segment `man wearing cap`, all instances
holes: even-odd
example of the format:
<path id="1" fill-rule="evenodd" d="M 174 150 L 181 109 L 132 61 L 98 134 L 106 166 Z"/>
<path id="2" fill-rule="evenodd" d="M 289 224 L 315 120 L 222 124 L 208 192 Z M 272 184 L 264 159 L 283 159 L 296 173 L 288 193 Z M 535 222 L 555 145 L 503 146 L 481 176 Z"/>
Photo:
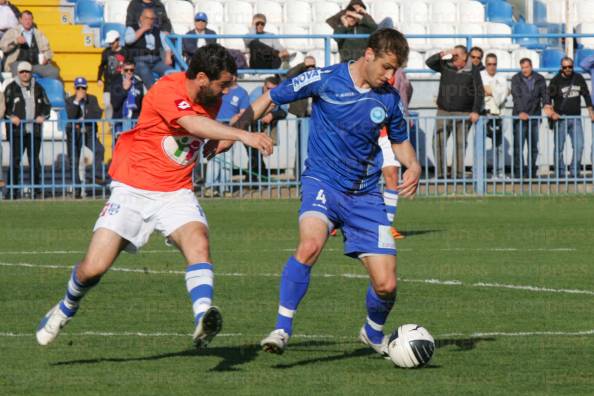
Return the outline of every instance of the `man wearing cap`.
<path id="1" fill-rule="evenodd" d="M 103 95 L 105 110 L 105 118 L 110 119 L 113 115 L 113 109 L 110 98 L 110 88 L 114 78 L 121 74 L 122 70 L 122 66 L 127 56 L 127 49 L 121 46 L 119 31 L 112 30 L 106 33 L 105 43 L 108 47 L 103 50 L 100 64 L 98 70 L 98 75 L 97 79 L 99 88 L 103 87 Z"/>
<path id="2" fill-rule="evenodd" d="M 188 61 L 193 55 L 197 49 L 205 45 L 212 44 L 216 44 L 216 38 L 189 38 L 183 40 L 183 51 L 184 55 Z M 195 28 L 188 31 L 186 34 L 198 35 L 211 34 L 216 34 L 215 31 L 207 28 L 208 20 L 207 14 L 204 12 L 198 12 L 195 16 L 194 20 L 195 22 Z"/>
<path id="3" fill-rule="evenodd" d="M 24 10 L 19 19 L 20 24 L 17 27 L 7 30 L 0 41 L 0 49 L 5 55 L 4 71 L 9 72 L 16 76 L 17 72 L 17 66 L 19 62 L 25 61 L 32 65 L 32 72 L 43 77 L 55 78 L 59 78 L 59 70 L 49 62 L 52 57 L 52 53 L 48 39 L 38 28 L 34 26 L 34 21 L 32 11 Z"/>
<path id="4" fill-rule="evenodd" d="M 79 186 L 81 182 L 78 170 L 79 166 L 81 150 L 83 145 L 89 148 L 94 154 L 95 169 L 93 175 L 94 180 L 98 184 L 104 184 L 106 176 L 102 165 L 104 157 L 104 147 L 97 137 L 97 124 L 96 120 L 101 118 L 102 111 L 95 96 L 87 93 L 88 83 L 84 77 L 77 77 L 74 82 L 75 94 L 67 98 L 65 102 L 67 115 L 69 121 L 66 127 L 68 156 L 69 159 L 68 164 L 72 172 L 72 180 L 75 184 L 75 198 L 81 198 L 81 190 Z"/>
<path id="5" fill-rule="evenodd" d="M 22 183 L 20 167 L 23 151 L 26 150 L 29 164 L 34 164 L 29 166 L 30 175 L 29 180 L 33 180 L 38 186 L 41 182 L 41 166 L 39 156 L 41 147 L 43 122 L 49 117 L 51 106 L 49 100 L 43 87 L 32 78 L 32 65 L 27 62 L 20 62 L 17 67 L 17 77 L 4 89 L 6 107 L 5 118 L 9 119 L 11 123 L 6 132 L 10 147 L 11 158 L 9 176 L 9 184 L 16 185 Z M 13 186 L 12 198 L 20 198 L 20 190 L 15 191 Z M 40 190 L 36 188 L 34 194 L 39 195 Z"/>
<path id="6" fill-rule="evenodd" d="M 250 68 L 261 69 L 276 69 L 280 67 L 282 60 L 288 60 L 289 54 L 285 47 L 280 43 L 279 39 L 275 38 L 253 39 L 245 37 L 244 42 L 250 53 L 250 57 L 249 64 Z M 264 30 L 267 22 L 266 15 L 259 13 L 253 16 L 252 25 L 249 30 L 249 34 L 272 34 Z"/>

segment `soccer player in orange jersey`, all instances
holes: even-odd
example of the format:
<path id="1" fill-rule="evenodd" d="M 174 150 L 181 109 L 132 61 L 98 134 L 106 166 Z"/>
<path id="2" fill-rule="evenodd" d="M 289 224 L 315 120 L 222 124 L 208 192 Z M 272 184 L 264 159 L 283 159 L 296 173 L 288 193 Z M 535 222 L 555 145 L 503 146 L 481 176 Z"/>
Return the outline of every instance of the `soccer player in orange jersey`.
<path id="1" fill-rule="evenodd" d="M 89 289 L 97 284 L 123 250 L 134 252 L 146 243 L 154 229 L 158 230 L 181 251 L 186 261 L 186 286 L 191 298 L 195 321 L 194 342 L 198 347 L 207 345 L 221 329 L 222 317 L 218 309 L 212 305 L 213 289 L 213 270 L 209 250 L 208 227 L 205 215 L 192 191 L 192 171 L 201 149 L 209 157 L 229 148 L 231 141 L 239 141 L 268 155 L 272 153 L 272 140 L 263 133 L 250 133 L 213 121 L 219 109 L 222 95 L 228 90 L 237 67 L 231 55 L 220 45 L 212 44 L 200 48 L 194 55 L 186 72 L 173 73 L 163 78 L 150 89 L 145 97 L 137 126 L 119 138 L 110 170 L 112 195 L 99 215 L 85 258 L 72 270 L 65 296 L 43 318 L 36 332 L 38 344 L 46 345 L 53 341 L 78 310 L 81 299 Z"/>

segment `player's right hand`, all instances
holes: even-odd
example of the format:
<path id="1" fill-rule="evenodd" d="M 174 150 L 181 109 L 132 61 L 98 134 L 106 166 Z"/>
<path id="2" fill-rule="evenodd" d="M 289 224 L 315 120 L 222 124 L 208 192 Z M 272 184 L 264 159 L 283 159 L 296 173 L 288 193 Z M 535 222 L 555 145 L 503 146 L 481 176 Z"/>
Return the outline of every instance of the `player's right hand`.
<path id="1" fill-rule="evenodd" d="M 267 134 L 263 133 L 251 133 L 247 132 L 243 135 L 242 142 L 246 145 L 257 149 L 266 156 L 272 155 L 273 151 L 273 142 L 271 138 Z"/>

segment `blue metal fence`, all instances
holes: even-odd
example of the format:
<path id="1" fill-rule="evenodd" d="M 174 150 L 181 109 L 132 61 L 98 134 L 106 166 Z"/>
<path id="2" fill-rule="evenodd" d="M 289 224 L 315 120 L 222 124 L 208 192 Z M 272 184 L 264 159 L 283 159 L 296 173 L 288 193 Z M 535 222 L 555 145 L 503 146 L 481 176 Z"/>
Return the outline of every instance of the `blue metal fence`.
<path id="1" fill-rule="evenodd" d="M 594 191 L 592 125 L 590 117 L 564 117 L 550 128 L 547 117 L 535 117 L 525 120 L 509 116 L 499 118 L 483 117 L 474 126 L 464 117 L 419 116 L 412 115 L 408 124 L 410 138 L 417 150 L 417 155 L 423 171 L 419 189 L 419 195 L 488 195 L 511 194 L 550 194 Z M 45 121 L 40 132 L 29 132 L 27 126 L 33 123 L 29 121 L 15 127 L 5 120 L 2 124 L 2 172 L 0 176 L 6 183 L 3 189 L 3 199 L 33 198 L 37 199 L 81 197 L 104 198 L 109 194 L 109 160 L 115 141 L 111 135 L 131 125 L 121 125 L 129 120 L 70 120 L 66 122 Z M 208 162 L 200 156 L 194 172 L 194 184 L 199 196 L 272 197 L 298 197 L 300 180 L 306 157 L 306 145 L 309 128 L 309 119 L 288 118 L 279 122 L 275 130 L 267 130 L 275 138 L 275 153 L 266 158 L 238 143 L 228 152 Z"/>

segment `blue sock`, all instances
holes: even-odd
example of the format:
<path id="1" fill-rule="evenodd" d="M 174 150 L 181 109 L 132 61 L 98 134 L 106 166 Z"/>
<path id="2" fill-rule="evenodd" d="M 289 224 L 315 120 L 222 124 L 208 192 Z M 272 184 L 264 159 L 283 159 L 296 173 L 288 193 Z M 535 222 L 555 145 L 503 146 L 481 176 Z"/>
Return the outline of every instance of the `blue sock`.
<path id="1" fill-rule="evenodd" d="M 195 324 L 198 324 L 199 320 L 212 304 L 213 292 L 213 283 L 214 277 L 212 264 L 205 262 L 187 266 L 185 277 L 186 287 L 191 299 L 194 316 L 195 320 Z"/>
<path id="2" fill-rule="evenodd" d="M 285 265 L 281 278 L 280 293 L 280 303 L 277 318 L 276 329 L 283 329 L 287 334 L 292 335 L 292 325 L 293 317 L 300 302 L 306 294 L 309 285 L 310 279 L 311 266 L 306 265 L 299 262 L 292 255 Z"/>
<path id="3" fill-rule="evenodd" d="M 397 190 L 385 189 L 384 190 L 383 196 L 388 220 L 391 224 L 393 222 L 397 212 L 398 194 Z"/>
<path id="4" fill-rule="evenodd" d="M 66 316 L 71 317 L 75 315 L 79 307 L 80 301 L 89 290 L 98 283 L 100 279 L 95 280 L 84 284 L 77 278 L 76 272 L 78 265 L 73 268 L 67 287 L 66 293 L 63 299 L 60 303 L 60 309 Z"/>
<path id="5" fill-rule="evenodd" d="M 371 285 L 369 285 L 366 297 L 367 315 L 365 327 L 366 332 L 371 341 L 376 344 L 381 342 L 384 336 L 383 328 L 389 314 L 395 302 L 395 296 L 389 300 L 384 300 L 376 294 Z"/>

